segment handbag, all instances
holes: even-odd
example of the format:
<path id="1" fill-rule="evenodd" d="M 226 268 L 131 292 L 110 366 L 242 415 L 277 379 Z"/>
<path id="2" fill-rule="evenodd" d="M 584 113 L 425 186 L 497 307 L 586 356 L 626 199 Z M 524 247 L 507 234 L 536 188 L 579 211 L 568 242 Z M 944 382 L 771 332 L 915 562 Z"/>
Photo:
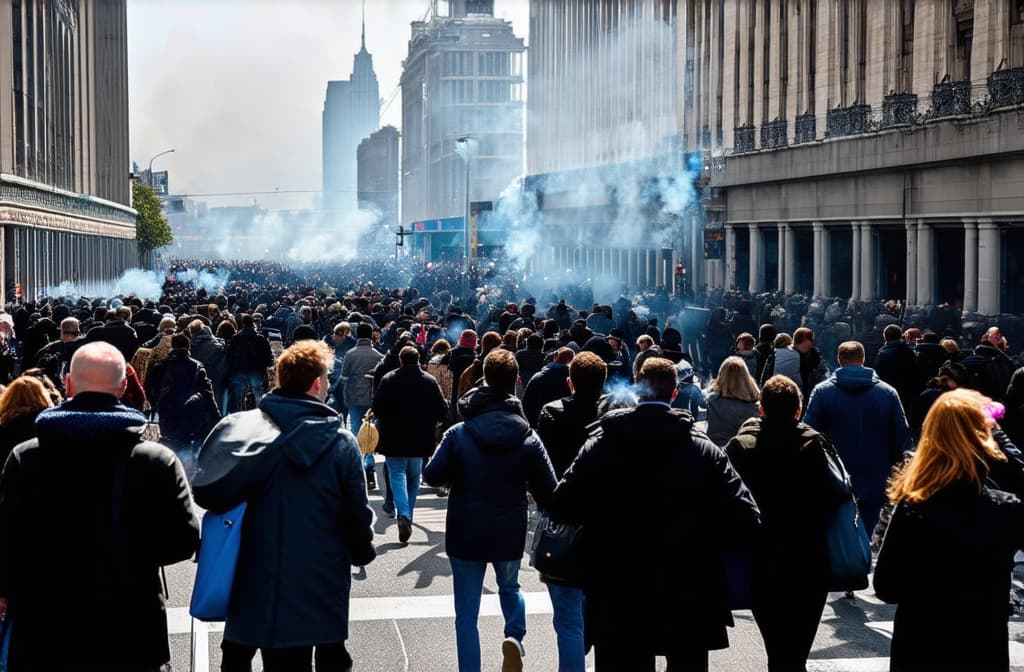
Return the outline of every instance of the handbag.
<path id="1" fill-rule="evenodd" d="M 869 536 L 859 512 L 850 477 L 834 447 L 825 440 L 823 447 L 833 487 L 840 502 L 829 516 L 827 522 L 826 537 L 830 568 L 829 589 L 832 593 L 866 589 L 872 560 Z"/>
<path id="2" fill-rule="evenodd" d="M 375 452 L 379 441 L 379 431 L 376 425 L 375 417 L 372 410 L 368 410 L 365 414 L 357 436 L 357 440 L 362 455 L 367 455 Z"/>
<path id="3" fill-rule="evenodd" d="M 220 514 L 208 512 L 203 516 L 197 572 L 190 604 L 190 615 L 202 621 L 226 621 L 233 582 L 239 553 L 246 501 L 230 510 Z"/>
<path id="4" fill-rule="evenodd" d="M 562 584 L 578 587 L 583 586 L 583 571 L 584 563 L 581 548 L 582 526 L 553 522 L 546 513 L 540 513 L 530 553 L 530 564 L 546 579 Z"/>

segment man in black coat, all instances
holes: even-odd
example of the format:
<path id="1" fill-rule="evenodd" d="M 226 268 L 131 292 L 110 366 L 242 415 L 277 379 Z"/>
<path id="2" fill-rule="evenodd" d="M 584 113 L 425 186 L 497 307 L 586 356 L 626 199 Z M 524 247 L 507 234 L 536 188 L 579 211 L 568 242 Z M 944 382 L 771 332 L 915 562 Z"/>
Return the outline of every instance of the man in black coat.
<path id="1" fill-rule="evenodd" d="M 247 387 L 251 387 L 257 402 L 266 390 L 267 369 L 273 365 L 274 361 L 270 344 L 266 337 L 256 332 L 253 318 L 249 315 L 241 315 L 241 330 L 232 337 L 227 346 L 226 352 L 228 385 L 230 397 L 230 412 L 241 410 Z"/>
<path id="2" fill-rule="evenodd" d="M 124 357 L 108 343 L 83 344 L 73 357 L 67 382 L 68 401 L 40 415 L 35 425 L 38 437 L 17 447 L 6 463 L 0 483 L 0 618 L 11 616 L 18 625 L 12 629 L 9 664 L 12 670 L 90 669 L 139 672 L 155 670 L 170 660 L 166 615 L 158 568 L 190 558 L 199 546 L 199 529 L 183 467 L 167 447 L 141 440 L 147 418 L 118 402 L 126 386 Z M 109 636 L 110 623 L 118 623 L 121 637 L 116 647 L 96 645 Z M 88 611 L 69 608 L 72 594 Z"/>
<path id="3" fill-rule="evenodd" d="M 112 344 L 121 352 L 126 362 L 130 362 L 139 346 L 138 337 L 134 329 L 130 326 L 131 316 L 131 309 L 126 306 L 121 306 L 115 311 L 108 311 L 105 324 L 89 329 L 85 339 L 87 343 L 100 341 Z"/>
<path id="4" fill-rule="evenodd" d="M 222 671 L 249 670 L 256 650 L 260 649 L 265 669 L 310 669 L 315 652 L 317 670 L 349 670 L 353 662 L 347 651 L 351 566 L 363 566 L 374 560 L 372 513 L 368 505 L 360 452 L 354 436 L 343 428 L 336 412 L 324 403 L 329 386 L 328 372 L 333 356 L 324 342 L 305 339 L 284 350 L 275 368 L 279 387 L 260 400 L 258 409 L 230 415 L 220 422 L 203 445 L 194 484 L 198 504 L 214 512 L 226 512 L 246 500 L 245 522 L 222 644 Z"/>
<path id="5" fill-rule="evenodd" d="M 898 324 L 889 324 L 883 332 L 884 343 L 875 358 L 874 369 L 880 378 L 897 390 L 905 415 L 909 417 L 915 400 L 923 389 L 923 385 L 919 377 L 917 359 L 914 349 L 902 340 L 903 331 Z"/>
<path id="6" fill-rule="evenodd" d="M 759 521 L 757 506 L 723 451 L 694 429 L 690 413 L 669 408 L 678 385 L 675 365 L 663 358 L 650 358 L 639 371 L 640 403 L 636 408 L 613 411 L 601 418 L 600 433 L 588 441 L 557 487 L 548 508 L 553 519 L 584 525 L 585 601 L 588 637 L 595 647 L 596 670 L 653 670 L 655 656 L 668 656 L 671 669 L 706 670 L 709 650 L 728 647 L 726 627 L 733 625 L 722 550 L 751 540 Z M 636 516 L 636 511 L 608 493 L 621 489 L 622 474 L 634 472 L 638 445 L 650 463 L 652 509 L 672 513 L 661 516 Z M 630 539 L 655 539 L 655 547 L 639 551 Z M 633 571 L 622 572 L 623 561 L 633 565 Z"/>
<path id="7" fill-rule="evenodd" d="M 423 460 L 434 453 L 436 425 L 446 419 L 448 406 L 435 378 L 419 369 L 419 350 L 409 344 L 399 351 L 400 367 L 384 376 L 374 396 L 372 410 L 377 419 L 380 436 L 376 452 L 385 456 L 390 486 L 398 518 L 399 542 L 405 545 L 411 536 L 413 513 L 422 475 Z"/>
<path id="8" fill-rule="evenodd" d="M 526 385 L 523 397 L 523 409 L 532 428 L 536 426 L 542 407 L 546 404 L 566 396 L 571 393 L 568 383 L 569 366 L 575 354 L 573 350 L 567 347 L 563 347 L 556 352 L 553 361 L 532 377 Z"/>

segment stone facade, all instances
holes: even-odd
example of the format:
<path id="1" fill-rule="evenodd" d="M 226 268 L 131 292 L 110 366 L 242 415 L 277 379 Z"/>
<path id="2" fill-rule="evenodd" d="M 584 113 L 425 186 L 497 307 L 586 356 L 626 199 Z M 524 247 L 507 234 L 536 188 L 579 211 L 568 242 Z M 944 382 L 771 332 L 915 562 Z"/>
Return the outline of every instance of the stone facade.
<path id="1" fill-rule="evenodd" d="M 707 186 L 717 194 L 722 207 L 706 211 L 705 226 L 726 231 L 726 259 L 705 261 L 703 277 L 708 287 L 790 291 L 863 300 L 894 299 L 921 306 L 949 303 L 968 313 L 1024 312 L 1019 260 L 1024 254 L 1024 90 L 1024 6 L 1015 0 L 680 0 L 677 30 L 686 63 L 677 73 L 682 102 L 678 129 L 686 150 L 704 152 L 710 173 Z"/>

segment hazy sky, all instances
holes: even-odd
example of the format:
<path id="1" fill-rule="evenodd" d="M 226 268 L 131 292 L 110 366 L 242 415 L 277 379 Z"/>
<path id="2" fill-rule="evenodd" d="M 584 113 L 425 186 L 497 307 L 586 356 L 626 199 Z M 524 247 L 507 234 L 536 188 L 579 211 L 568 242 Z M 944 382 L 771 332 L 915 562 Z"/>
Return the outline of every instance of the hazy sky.
<path id="1" fill-rule="evenodd" d="M 288 190 L 318 190 L 321 185 L 321 116 L 327 80 L 349 79 L 360 39 L 361 0 L 128 0 L 128 40 L 131 156 L 144 170 L 154 154 L 173 147 L 176 152 L 156 159 L 154 170 L 169 170 L 171 192 L 194 194 Z M 382 115 L 382 123 L 401 127 L 401 99 L 396 92 L 410 34 L 410 22 L 425 17 L 429 0 L 367 0 L 367 47 L 372 55 L 384 104 L 396 95 Z M 289 196 L 269 194 L 230 198 L 196 197 L 212 206 L 257 202 L 268 209 L 310 206 L 313 194 Z M 495 0 L 495 14 L 512 21 L 517 35 L 525 38 L 528 28 L 528 0 Z"/>

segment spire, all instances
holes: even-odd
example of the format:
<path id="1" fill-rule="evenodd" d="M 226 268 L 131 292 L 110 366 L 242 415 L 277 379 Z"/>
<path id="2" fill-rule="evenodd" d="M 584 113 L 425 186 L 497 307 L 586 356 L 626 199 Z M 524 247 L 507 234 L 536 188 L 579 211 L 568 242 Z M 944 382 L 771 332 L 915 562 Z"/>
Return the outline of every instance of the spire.
<path id="1" fill-rule="evenodd" d="M 366 5 L 365 0 L 363 0 L 362 9 L 362 26 L 361 49 L 362 51 L 366 51 L 365 28 L 365 11 Z"/>

